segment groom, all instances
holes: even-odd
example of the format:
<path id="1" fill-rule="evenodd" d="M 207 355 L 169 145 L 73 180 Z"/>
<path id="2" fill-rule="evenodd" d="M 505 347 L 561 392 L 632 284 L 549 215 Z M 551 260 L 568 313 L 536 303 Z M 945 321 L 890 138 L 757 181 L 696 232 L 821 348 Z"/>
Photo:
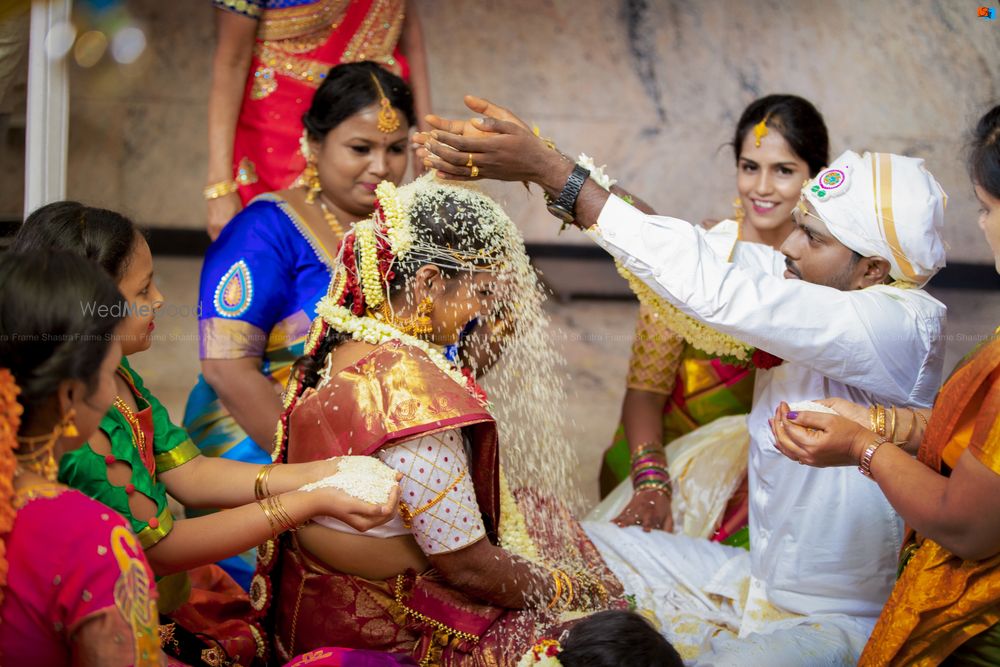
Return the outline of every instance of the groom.
<path id="1" fill-rule="evenodd" d="M 668 636 L 700 664 L 835 664 L 856 660 L 892 587 L 902 534 L 900 521 L 878 488 L 853 468 L 819 469 L 797 465 L 777 451 L 768 421 L 779 403 L 838 396 L 860 403 L 930 406 L 941 381 L 945 307 L 920 288 L 945 264 L 941 229 L 946 195 L 919 159 L 893 155 L 846 152 L 804 187 L 804 207 L 780 253 L 764 245 L 736 242 L 731 256 L 709 246 L 702 230 L 683 221 L 642 212 L 599 186 L 585 170 L 541 140 L 505 109 L 492 107 L 494 117 L 465 123 L 435 119 L 438 130 L 421 139 L 429 153 L 426 163 L 447 175 L 536 182 L 545 190 L 552 214 L 587 231 L 593 239 L 665 300 L 710 326 L 784 360 L 780 367 L 757 371 L 754 404 L 749 416 L 750 558 L 722 545 L 655 531 L 644 539 L 638 529 L 594 524 L 587 529 L 629 591 L 655 606 Z M 733 632 L 717 632 L 721 623 Z"/>

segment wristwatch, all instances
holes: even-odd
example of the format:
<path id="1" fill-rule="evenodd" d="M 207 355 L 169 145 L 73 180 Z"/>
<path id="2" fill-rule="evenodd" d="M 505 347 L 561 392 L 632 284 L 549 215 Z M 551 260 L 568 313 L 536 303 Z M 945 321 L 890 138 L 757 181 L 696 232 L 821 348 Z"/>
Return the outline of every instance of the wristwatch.
<path id="1" fill-rule="evenodd" d="M 576 164 L 557 199 L 548 203 L 548 210 L 552 215 L 561 220 L 564 224 L 573 222 L 575 218 L 574 212 L 576 201 L 583 186 L 590 174 L 588 169 Z"/>

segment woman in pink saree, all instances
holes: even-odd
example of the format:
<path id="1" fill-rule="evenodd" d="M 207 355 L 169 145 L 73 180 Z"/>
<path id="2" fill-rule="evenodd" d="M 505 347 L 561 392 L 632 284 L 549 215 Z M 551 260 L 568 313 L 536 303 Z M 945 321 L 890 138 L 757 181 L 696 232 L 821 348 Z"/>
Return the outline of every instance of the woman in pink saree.
<path id="1" fill-rule="evenodd" d="M 0 259 L 0 541 L 0 660 L 6 665 L 152 666 L 165 664 L 160 648 L 155 580 L 136 537 L 123 519 L 110 508 L 55 482 L 59 457 L 82 444 L 95 430 L 114 398 L 114 373 L 121 355 L 120 343 L 113 337 L 119 318 L 99 318 L 83 314 L 80 304 L 94 304 L 96 312 L 121 306 L 118 290 L 98 266 L 81 257 L 62 253 L 8 254 Z"/>

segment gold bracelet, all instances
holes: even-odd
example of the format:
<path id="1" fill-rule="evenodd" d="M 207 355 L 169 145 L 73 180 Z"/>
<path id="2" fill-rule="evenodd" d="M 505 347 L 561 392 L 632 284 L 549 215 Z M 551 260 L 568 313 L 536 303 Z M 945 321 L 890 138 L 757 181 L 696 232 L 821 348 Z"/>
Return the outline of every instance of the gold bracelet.
<path id="1" fill-rule="evenodd" d="M 918 409 L 913 409 L 914 415 L 920 418 L 923 424 L 924 432 L 928 429 L 929 425 L 927 417 Z"/>
<path id="2" fill-rule="evenodd" d="M 238 191 L 239 186 L 235 180 L 229 179 L 207 185 L 203 190 L 203 195 L 206 200 L 214 200 L 228 195 Z"/>
<path id="3" fill-rule="evenodd" d="M 268 521 L 270 526 L 272 535 L 272 539 L 276 539 L 279 533 L 276 529 L 275 522 L 274 518 L 270 510 L 267 506 L 264 501 L 258 501 L 257 504 L 259 505 Z"/>
<path id="4" fill-rule="evenodd" d="M 884 437 L 886 434 L 886 415 L 884 406 L 880 405 L 877 405 L 877 432 L 880 436 Z"/>
<path id="5" fill-rule="evenodd" d="M 894 443 L 896 439 L 897 415 L 897 410 L 894 404 L 891 409 L 892 416 L 891 421 L 891 425 L 889 435 L 889 440 Z"/>
<path id="6" fill-rule="evenodd" d="M 877 432 L 877 405 L 871 405 L 869 409 L 869 418 L 870 430 L 873 432 Z"/>
<path id="7" fill-rule="evenodd" d="M 268 488 L 267 481 L 270 474 L 274 467 L 278 465 L 277 463 L 272 463 L 261 466 L 255 480 L 255 499 L 260 500 L 270 495 Z"/>

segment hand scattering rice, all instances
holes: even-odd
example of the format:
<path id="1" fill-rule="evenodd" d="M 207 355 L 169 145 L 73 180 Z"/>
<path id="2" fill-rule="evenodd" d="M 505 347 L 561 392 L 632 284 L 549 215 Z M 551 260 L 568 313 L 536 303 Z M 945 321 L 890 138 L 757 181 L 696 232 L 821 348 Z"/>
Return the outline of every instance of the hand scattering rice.
<path id="1" fill-rule="evenodd" d="M 831 414 L 837 414 L 836 411 L 822 404 L 812 401 L 799 401 L 789 405 L 790 411 L 795 412 L 810 411 Z"/>
<path id="2" fill-rule="evenodd" d="M 397 484 L 395 471 L 374 457 L 366 456 L 346 456 L 339 458 L 338 471 L 333 475 L 304 486 L 299 490 L 308 491 L 325 487 L 335 487 L 355 498 L 376 505 L 381 505 L 387 502 L 393 488 Z"/>

